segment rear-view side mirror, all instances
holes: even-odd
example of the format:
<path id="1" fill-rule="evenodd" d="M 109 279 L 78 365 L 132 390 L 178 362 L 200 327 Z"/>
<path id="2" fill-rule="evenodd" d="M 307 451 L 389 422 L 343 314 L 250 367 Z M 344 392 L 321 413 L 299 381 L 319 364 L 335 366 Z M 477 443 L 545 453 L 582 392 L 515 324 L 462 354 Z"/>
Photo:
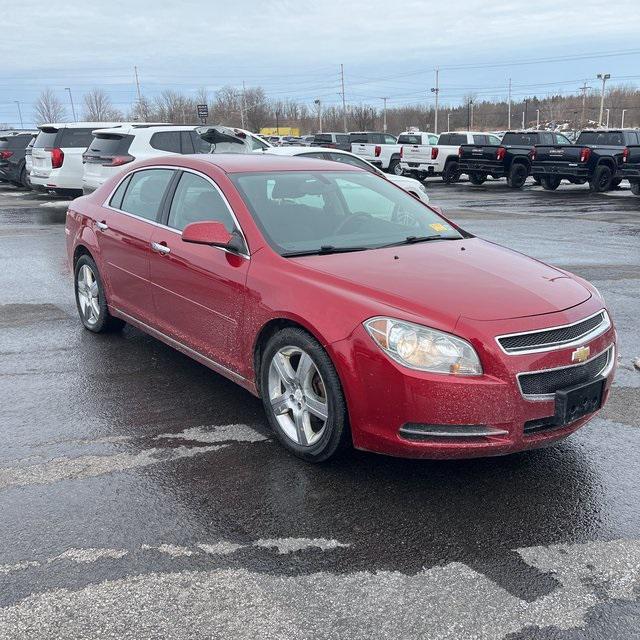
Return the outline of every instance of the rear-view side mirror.
<path id="1" fill-rule="evenodd" d="M 187 225 L 182 232 L 182 241 L 191 243 L 222 247 L 228 247 L 233 237 L 233 236 L 226 228 L 222 222 L 216 221 L 203 221 L 201 222 L 194 222 Z"/>

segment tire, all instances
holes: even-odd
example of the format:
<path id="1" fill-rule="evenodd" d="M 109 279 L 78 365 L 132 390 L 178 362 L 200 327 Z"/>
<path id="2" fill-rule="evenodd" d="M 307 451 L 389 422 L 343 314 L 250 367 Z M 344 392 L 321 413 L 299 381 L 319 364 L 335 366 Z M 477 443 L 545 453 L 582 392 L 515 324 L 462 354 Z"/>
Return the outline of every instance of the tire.
<path id="1" fill-rule="evenodd" d="M 26 166 L 23 166 L 20 173 L 20 181 L 23 187 L 29 189 L 31 189 L 30 180 L 29 182 L 29 177 L 26 170 Z"/>
<path id="2" fill-rule="evenodd" d="M 640 182 L 631 182 L 630 184 L 632 193 L 637 196 L 640 196 Z"/>
<path id="3" fill-rule="evenodd" d="M 541 178 L 538 176 L 533 176 L 533 180 L 534 184 L 539 185 L 537 186 L 541 185 Z"/>
<path id="4" fill-rule="evenodd" d="M 264 408 L 273 431 L 284 447 L 301 459 L 315 463 L 324 462 L 346 448 L 350 440 L 350 434 L 346 404 L 340 381 L 331 359 L 319 343 L 303 329 L 290 327 L 278 332 L 268 342 L 262 357 L 260 369 L 260 387 Z M 300 373 L 302 362 L 305 373 Z M 324 412 L 326 419 L 321 417 Z"/>
<path id="5" fill-rule="evenodd" d="M 611 181 L 611 188 L 615 188 L 619 186 L 621 183 L 622 182 L 622 178 L 613 178 Z"/>
<path id="6" fill-rule="evenodd" d="M 509 171 L 507 178 L 507 182 L 508 186 L 515 189 L 519 189 L 523 187 L 528 176 L 528 170 L 527 166 L 519 162 L 514 162 Z"/>
<path id="7" fill-rule="evenodd" d="M 388 173 L 399 176 L 403 176 L 403 171 L 400 166 L 400 159 L 392 159 L 387 170 Z"/>
<path id="8" fill-rule="evenodd" d="M 460 177 L 459 164 L 456 160 L 450 160 L 445 166 L 442 176 L 443 181 L 448 184 L 452 184 L 458 182 Z"/>
<path id="9" fill-rule="evenodd" d="M 100 333 L 121 330 L 126 323 L 122 320 L 114 317 L 109 313 L 105 296 L 103 284 L 96 264 L 90 256 L 85 254 L 77 260 L 74 270 L 75 295 L 77 308 L 81 322 L 86 329 L 94 333 Z"/>
<path id="10" fill-rule="evenodd" d="M 561 182 L 561 178 L 557 176 L 544 176 L 541 178 L 541 182 L 543 189 L 552 191 L 556 190 L 559 186 Z"/>
<path id="11" fill-rule="evenodd" d="M 476 172 L 473 172 L 469 174 L 469 181 L 474 185 L 482 185 L 486 180 L 488 175 Z"/>
<path id="12" fill-rule="evenodd" d="M 612 177 L 612 170 L 606 165 L 598 165 L 595 169 L 589 183 L 590 190 L 595 193 L 601 193 L 609 190 L 611 186 Z"/>

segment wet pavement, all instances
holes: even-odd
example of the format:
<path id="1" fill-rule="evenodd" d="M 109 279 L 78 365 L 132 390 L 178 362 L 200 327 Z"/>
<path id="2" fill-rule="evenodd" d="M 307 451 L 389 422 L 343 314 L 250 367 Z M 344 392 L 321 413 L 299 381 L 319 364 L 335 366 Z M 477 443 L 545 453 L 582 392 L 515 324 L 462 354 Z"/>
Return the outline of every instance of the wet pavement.
<path id="1" fill-rule="evenodd" d="M 606 297 L 619 330 L 619 367 L 612 399 L 598 418 L 564 442 L 547 449 L 500 458 L 450 462 L 405 461 L 358 452 L 319 467 L 292 458 L 272 439 L 260 402 L 244 390 L 161 343 L 129 327 L 121 334 L 95 336 L 83 330 L 77 319 L 64 247 L 65 201 L 0 186 L 0 515 L 0 639 L 104 638 L 332 638 L 515 639 L 640 638 L 640 373 L 632 365 L 640 350 L 640 200 L 624 189 L 593 196 L 583 187 L 562 187 L 552 194 L 532 185 L 517 193 L 496 180 L 479 187 L 428 182 L 432 202 L 470 231 L 588 277 Z"/>

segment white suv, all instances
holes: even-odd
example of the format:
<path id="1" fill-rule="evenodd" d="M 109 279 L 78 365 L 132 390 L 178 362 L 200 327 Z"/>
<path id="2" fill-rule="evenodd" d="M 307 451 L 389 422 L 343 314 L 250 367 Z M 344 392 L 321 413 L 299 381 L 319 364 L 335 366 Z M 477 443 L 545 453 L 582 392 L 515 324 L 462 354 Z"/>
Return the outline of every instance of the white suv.
<path id="1" fill-rule="evenodd" d="M 88 146 L 93 138 L 93 130 L 116 126 L 120 123 L 76 122 L 78 123 L 59 123 L 43 124 L 38 127 L 39 131 L 32 149 L 32 165 L 30 173 L 30 183 L 37 189 L 51 190 L 60 193 L 76 194 L 82 190 L 83 169 L 82 154 Z"/>
<path id="2" fill-rule="evenodd" d="M 240 147 L 239 151 L 244 152 L 271 147 L 270 145 L 255 135 L 247 131 L 218 126 L 174 125 L 157 125 L 145 123 L 135 123 L 95 131 L 95 136 L 83 156 L 84 170 L 82 189 L 84 194 L 90 193 L 99 187 L 108 179 L 120 171 L 122 166 L 131 162 L 160 156 L 178 154 L 191 154 L 236 151 L 235 147 Z M 243 143 L 238 142 L 238 136 L 242 136 Z"/>

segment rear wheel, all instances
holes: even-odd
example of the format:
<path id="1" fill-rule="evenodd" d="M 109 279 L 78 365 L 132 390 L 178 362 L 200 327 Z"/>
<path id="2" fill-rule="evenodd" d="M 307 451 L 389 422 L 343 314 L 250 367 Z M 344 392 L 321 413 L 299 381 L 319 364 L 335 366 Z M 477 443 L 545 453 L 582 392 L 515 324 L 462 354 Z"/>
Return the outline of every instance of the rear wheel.
<path id="1" fill-rule="evenodd" d="M 121 319 L 111 316 L 108 310 L 102 281 L 97 266 L 92 258 L 88 255 L 82 255 L 76 263 L 74 272 L 75 276 L 75 293 L 77 309 L 82 323 L 86 329 L 95 333 L 120 330 L 125 324 Z"/>
<path id="2" fill-rule="evenodd" d="M 634 182 L 630 183 L 632 193 L 637 196 L 640 196 L 640 182 Z"/>
<path id="3" fill-rule="evenodd" d="M 511 165 L 507 178 L 507 183 L 509 187 L 518 189 L 523 187 L 526 181 L 528 174 L 528 168 L 523 164 L 518 162 Z"/>
<path id="4" fill-rule="evenodd" d="M 590 190 L 597 193 L 608 191 L 610 189 L 613 176 L 610 168 L 606 165 L 598 165 L 595 169 L 589 182 Z"/>
<path id="5" fill-rule="evenodd" d="M 26 188 L 31 188 L 28 175 L 25 166 L 23 166 L 20 173 L 20 181 L 22 185 Z"/>
<path id="6" fill-rule="evenodd" d="M 486 180 L 488 175 L 476 172 L 473 172 L 469 174 L 469 180 L 472 184 L 477 185 L 482 185 Z"/>
<path id="7" fill-rule="evenodd" d="M 403 171 L 400 165 L 400 160 L 396 159 L 392 159 L 389 164 L 388 173 L 389 173 L 400 176 L 403 175 Z"/>
<path id="8" fill-rule="evenodd" d="M 268 343 L 263 354 L 260 372 L 260 386 L 264 407 L 269 421 L 277 437 L 286 448 L 300 458 L 312 462 L 321 462 L 329 459 L 347 445 L 349 432 L 346 403 L 338 376 L 331 360 L 320 344 L 304 330 L 297 328 L 286 328 L 275 335 Z"/>
<path id="9" fill-rule="evenodd" d="M 561 182 L 561 178 L 557 176 L 543 176 L 541 179 L 541 184 L 545 190 L 552 190 L 550 191 L 556 190 L 559 186 Z"/>
<path id="10" fill-rule="evenodd" d="M 538 176 L 533 176 L 533 180 L 534 184 L 539 185 L 541 185 L 541 178 Z"/>
<path id="11" fill-rule="evenodd" d="M 450 184 L 457 182 L 460 178 L 459 163 L 454 160 L 450 160 L 445 166 L 442 176 L 443 182 Z"/>

